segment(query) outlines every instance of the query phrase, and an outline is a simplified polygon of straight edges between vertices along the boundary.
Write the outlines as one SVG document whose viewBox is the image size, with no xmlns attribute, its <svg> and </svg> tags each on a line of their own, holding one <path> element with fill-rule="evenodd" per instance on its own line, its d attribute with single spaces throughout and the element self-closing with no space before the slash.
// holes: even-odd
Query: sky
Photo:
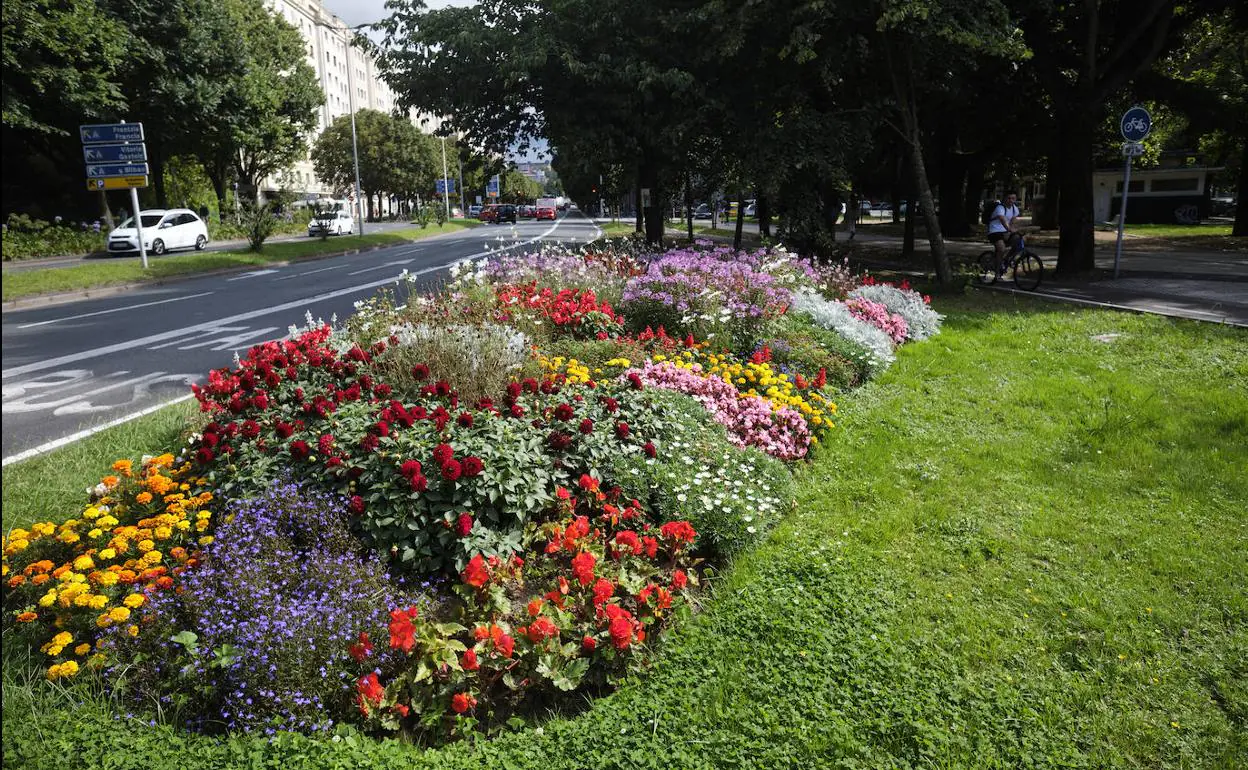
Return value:
<svg viewBox="0 0 1248 770">
<path fill-rule="evenodd" d="M 384 6 L 386 0 L 322 0 L 324 6 L 350 26 L 373 23 L 389 15 Z M 536 142 L 534 147 L 526 154 L 521 154 L 515 149 L 508 155 L 508 159 L 518 162 L 536 162 L 549 159 L 547 142 L 543 139 Z M 426 6 L 431 9 L 472 5 L 475 0 L 425 0 Z"/>
</svg>

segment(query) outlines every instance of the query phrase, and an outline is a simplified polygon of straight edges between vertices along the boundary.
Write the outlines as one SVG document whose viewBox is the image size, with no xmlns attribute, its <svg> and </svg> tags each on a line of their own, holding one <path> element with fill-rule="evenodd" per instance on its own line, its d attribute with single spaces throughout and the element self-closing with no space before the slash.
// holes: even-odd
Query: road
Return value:
<svg viewBox="0 0 1248 770">
<path fill-rule="evenodd" d="M 575 211 L 555 222 L 523 222 L 514 226 L 485 226 L 365 253 L 238 273 L 189 279 L 102 298 L 5 313 L 2 321 L 3 459 L 5 466 L 118 420 L 188 395 L 190 383 L 205 381 L 208 370 L 229 365 L 254 344 L 284 337 L 291 325 L 304 325 L 306 313 L 325 320 L 350 316 L 356 301 L 373 296 L 380 287 L 393 283 L 403 270 L 418 275 L 423 288 L 446 279 L 446 268 L 462 259 L 483 257 L 500 249 L 535 248 L 539 241 L 585 242 L 601 234 L 593 222 Z"/>
</svg>

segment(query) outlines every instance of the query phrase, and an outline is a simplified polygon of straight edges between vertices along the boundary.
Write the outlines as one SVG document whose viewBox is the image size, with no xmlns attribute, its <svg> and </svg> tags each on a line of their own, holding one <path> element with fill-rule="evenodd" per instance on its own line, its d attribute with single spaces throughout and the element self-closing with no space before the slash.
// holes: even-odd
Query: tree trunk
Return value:
<svg viewBox="0 0 1248 770">
<path fill-rule="evenodd" d="M 1240 171 L 1237 186 L 1237 207 L 1235 219 L 1232 231 L 1232 236 L 1241 237 L 1248 237 L 1248 201 L 1245 201 L 1245 193 L 1248 193 L 1248 132 L 1243 137 L 1241 148 Z"/>
<path fill-rule="evenodd" d="M 685 176 L 685 188 L 684 195 L 686 224 L 688 240 L 691 244 L 694 240 L 693 221 L 693 194 L 690 174 L 687 172 Z"/>
<path fill-rule="evenodd" d="M 1060 204 L 1060 192 L 1062 175 L 1060 163 L 1057 157 L 1049 157 L 1047 164 L 1046 183 L 1043 205 L 1038 213 L 1033 219 L 1034 224 L 1045 230 L 1054 230 L 1058 228 L 1058 215 Z M 1058 139 L 1060 142 L 1061 136 L 1059 127 Z"/>
<path fill-rule="evenodd" d="M 642 161 L 638 184 L 639 188 L 638 199 L 639 220 L 643 222 L 646 242 L 652 245 L 661 245 L 665 230 L 665 219 L 661 203 L 663 198 L 660 187 L 660 177 L 658 164 L 649 153 L 643 150 Z M 648 206 L 643 206 L 641 189 L 647 189 L 649 193 Z"/>
<path fill-rule="evenodd" d="M 737 214 L 735 226 L 734 243 L 734 249 L 740 250 L 742 240 L 745 202 L 744 199 L 744 191 L 738 188 L 737 199 Z"/>
<path fill-rule="evenodd" d="M 1093 201 L 1093 149 L 1096 130 L 1100 123 L 1097 110 L 1076 110 L 1058 114 L 1060 156 L 1058 160 L 1060 183 L 1058 215 L 1059 251 L 1056 273 L 1066 275 L 1093 270 L 1095 266 Z"/>
<path fill-rule="evenodd" d="M 218 224 L 220 224 L 223 220 L 227 204 L 226 195 L 226 186 L 224 173 L 220 171 L 214 171 L 207 166 L 204 166 L 218 202 Z"/>
<path fill-rule="evenodd" d="M 759 228 L 760 236 L 770 238 L 771 236 L 771 216 L 768 198 L 765 194 L 759 193 L 757 200 L 757 214 L 759 222 Z"/>
<path fill-rule="evenodd" d="M 916 218 L 914 214 L 915 204 L 914 195 L 910 195 L 907 205 L 904 222 L 902 253 L 902 257 L 911 257 L 915 252 L 915 226 Z"/>
<path fill-rule="evenodd" d="M 907 125 L 911 167 L 915 187 L 921 204 L 931 252 L 938 281 L 947 286 L 952 280 L 952 269 L 945 246 L 939 222 L 935 213 L 934 199 L 928 179 L 926 171 L 916 115 L 911 110 L 906 110 Z M 910 201 L 909 208 L 914 208 L 915 202 Z"/>
<path fill-rule="evenodd" d="M 978 154 L 971 158 L 967 165 L 966 174 L 966 181 L 960 204 L 961 215 L 968 226 L 967 231 L 968 235 L 974 232 L 983 232 L 982 217 L 982 199 L 984 187 L 985 166 L 982 156 Z"/>
<path fill-rule="evenodd" d="M 965 201 L 966 197 L 968 162 L 966 156 L 952 150 L 943 157 L 940 170 L 939 188 L 942 199 L 942 206 L 938 215 L 943 233 L 953 237 L 964 237 L 970 235 L 970 220 L 963 214 L 966 210 Z"/>
</svg>

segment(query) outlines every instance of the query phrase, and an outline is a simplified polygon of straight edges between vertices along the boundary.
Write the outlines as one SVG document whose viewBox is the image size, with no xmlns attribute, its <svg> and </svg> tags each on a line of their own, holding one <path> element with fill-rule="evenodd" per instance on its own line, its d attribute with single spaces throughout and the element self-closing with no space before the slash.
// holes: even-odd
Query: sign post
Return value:
<svg viewBox="0 0 1248 770">
<path fill-rule="evenodd" d="M 495 175 L 487 182 L 487 197 L 496 199 L 499 197 L 500 189 L 500 180 L 499 175 Z"/>
<path fill-rule="evenodd" d="M 1125 158 L 1123 187 L 1118 222 L 1118 229 L 1114 265 L 1114 279 L 1119 279 L 1122 244 L 1128 200 L 1132 158 L 1143 154 L 1143 145 L 1139 143 L 1151 132 L 1151 117 L 1147 110 L 1142 107 L 1137 106 L 1129 109 L 1123 114 L 1120 123 L 1120 131 L 1126 142 L 1123 146 L 1122 151 Z"/>
<path fill-rule="evenodd" d="M 95 191 L 130 189 L 133 220 L 143 269 L 149 268 L 144 242 L 137 189 L 148 185 L 148 170 L 143 124 L 122 122 L 115 124 L 89 124 L 80 126 L 80 139 L 82 143 L 88 190 Z"/>
</svg>

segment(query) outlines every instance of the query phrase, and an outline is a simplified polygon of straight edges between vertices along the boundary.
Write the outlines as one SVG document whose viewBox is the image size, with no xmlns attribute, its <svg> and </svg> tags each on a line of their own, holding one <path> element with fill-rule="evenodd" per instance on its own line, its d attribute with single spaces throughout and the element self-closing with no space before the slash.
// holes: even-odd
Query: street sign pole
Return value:
<svg viewBox="0 0 1248 770">
<path fill-rule="evenodd" d="M 1134 106 L 1126 111 L 1120 120 L 1120 132 L 1127 143 L 1122 146 L 1125 158 L 1123 187 L 1120 207 L 1114 265 L 1114 279 L 1119 279 L 1123 236 L 1127 211 L 1132 157 L 1142 153 L 1143 147 L 1139 144 L 1151 131 L 1151 116 L 1144 107 Z"/>
<path fill-rule="evenodd" d="M 1114 265 L 1114 280 L 1119 278 L 1120 265 L 1124 230 L 1127 207 L 1132 161 L 1132 154 L 1126 153 L 1124 173 L 1123 191 L 1118 220 L 1117 238 Z"/>
<path fill-rule="evenodd" d="M 446 216 L 448 220 L 451 218 L 450 212 L 447 180 L 448 176 L 447 171 L 447 166 L 445 142 L 445 135 L 441 139 L 442 150 L 443 180 L 443 193 Z"/>
<path fill-rule="evenodd" d="M 148 260 L 143 235 L 140 211 L 140 206 L 137 188 L 131 186 L 130 191 L 133 213 L 133 217 L 141 259 L 142 269 L 148 270 Z M 121 123 L 125 123 L 124 119 Z"/>
</svg>

